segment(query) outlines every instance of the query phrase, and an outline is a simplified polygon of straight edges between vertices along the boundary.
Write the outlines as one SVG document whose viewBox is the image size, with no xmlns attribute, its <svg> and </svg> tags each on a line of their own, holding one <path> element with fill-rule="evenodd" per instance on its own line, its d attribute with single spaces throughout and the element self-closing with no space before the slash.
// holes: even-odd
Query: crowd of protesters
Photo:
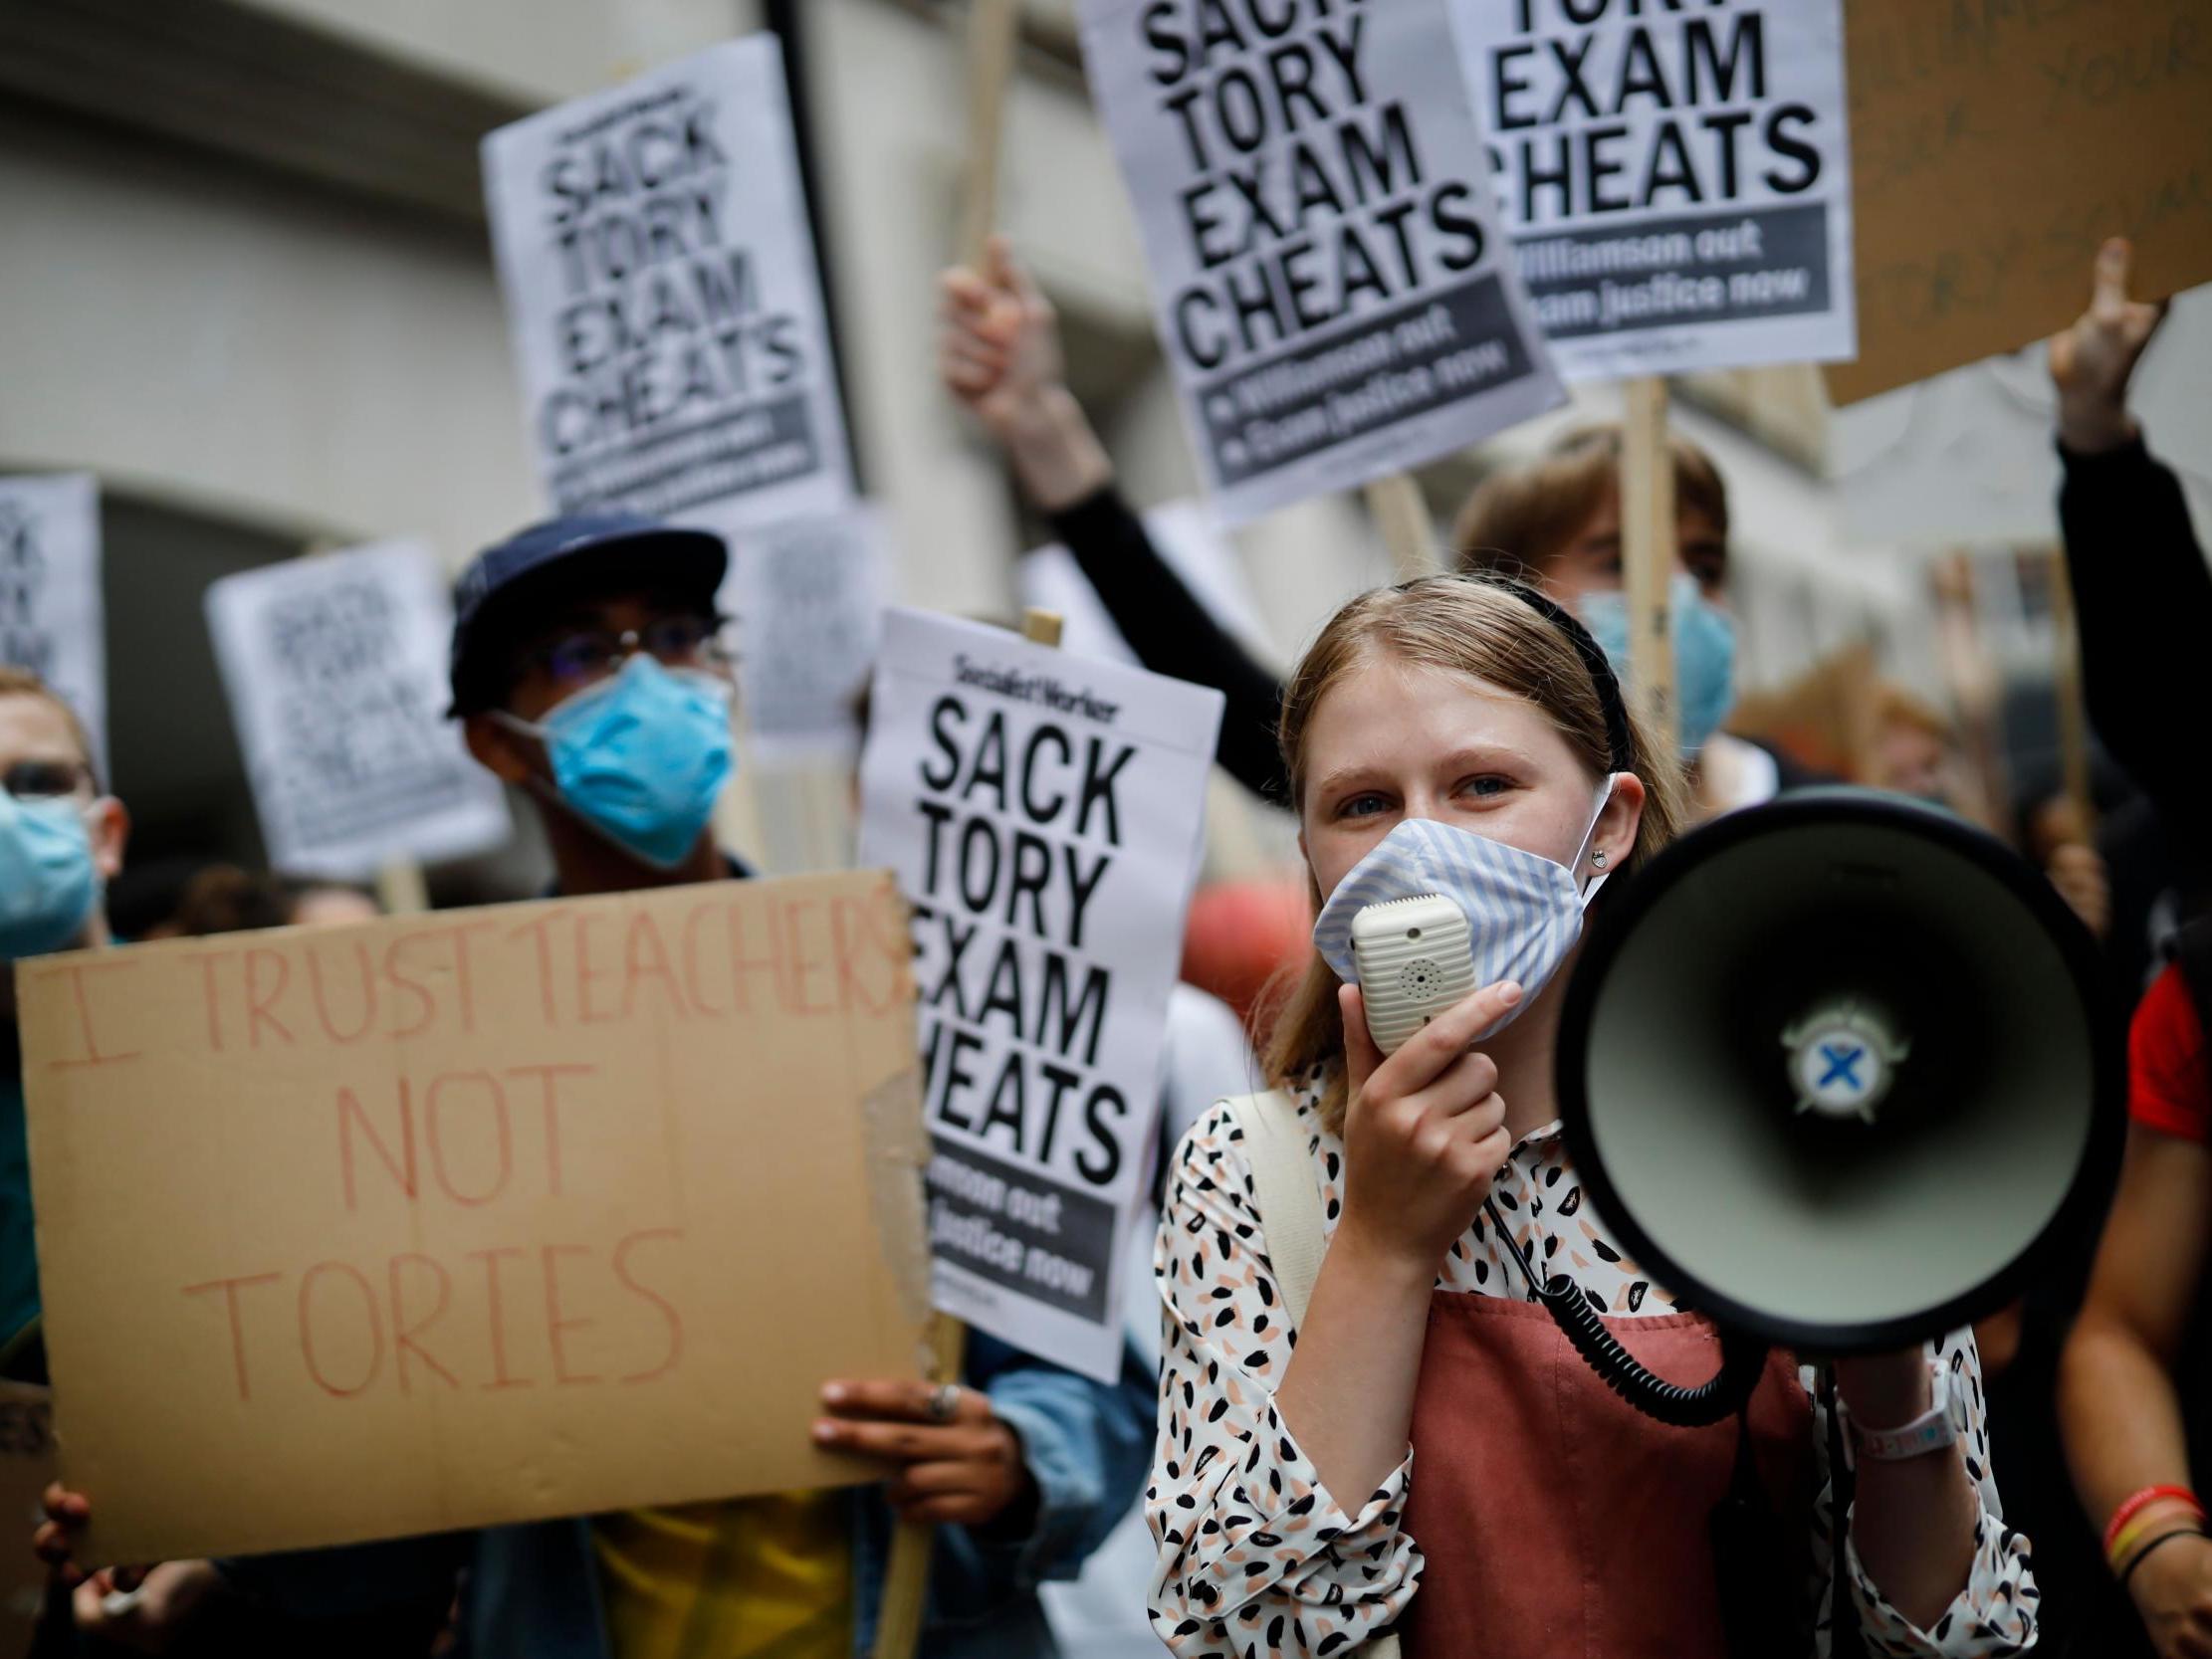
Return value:
<svg viewBox="0 0 2212 1659">
<path fill-rule="evenodd" d="M 2128 412 L 2127 387 L 2162 313 L 2128 296 L 2125 246 L 2103 251 L 2087 313 L 2052 343 L 2065 536 L 2089 715 L 2102 748 L 2095 819 L 2047 779 L 1987 827 L 2042 870 L 2101 947 L 2133 1016 L 2127 1160 L 2107 1227 L 2005 1317 L 1909 1350 L 1812 1366 L 1777 1357 L 1737 1423 L 1696 1437 L 1659 1429 L 1580 1464 L 1550 1442 L 1603 1413 L 1603 1386 L 1545 1346 L 1516 1263 L 1530 1236 L 1559 1241 L 1591 1301 L 1661 1343 L 1703 1331 L 1585 1211 L 1557 1132 L 1551 1056 L 1570 958 L 1482 990 L 1389 1057 L 1311 931 L 1335 891 L 1406 829 L 1470 837 L 1564 871 L 1574 913 L 1702 821 L 1845 780 L 1973 815 L 1957 722 L 1901 687 L 1874 686 L 1848 777 L 1730 725 L 1738 679 L 1727 481 L 1696 444 L 1674 439 L 1676 740 L 1662 748 L 1627 707 L 1620 430 L 1588 426 L 1481 482 L 1452 520 L 1450 570 L 1356 597 L 1323 623 L 1287 681 L 1253 658 L 1162 558 L 1064 377 L 1053 311 L 1004 245 L 945 279 L 941 368 L 1149 668 L 1225 694 L 1218 763 L 1254 796 L 1297 817 L 1302 865 L 1283 879 L 1200 895 L 1185 971 L 1205 991 L 1180 1022 L 1228 1060 L 1174 1068 L 1149 1320 L 1117 1382 L 1099 1382 L 979 1335 L 958 1384 L 823 1377 L 818 1441 L 881 1462 L 876 1485 L 630 1511 L 296 1555 L 147 1565 L 78 1558 L 99 1494 L 52 1490 L 35 1546 L 54 1570 L 40 1651 L 826 1659 L 873 1650 L 894 1523 L 934 1527 L 926 1655 L 1051 1653 L 1040 1584 L 1075 1577 L 1134 1512 L 1151 1536 L 1145 1564 L 1089 1591 L 1120 1595 L 1181 1655 L 1346 1654 L 1391 1637 L 1429 1653 L 1562 1654 L 1567 1604 L 1579 1652 L 1720 1654 L 1749 1608 L 1780 1652 L 1976 1656 L 2025 1652 L 2212 1654 L 2212 1537 L 2190 1480 L 2211 1425 L 2204 1265 L 2212 1240 L 2210 769 L 2184 739 L 2196 650 L 2212 633 L 2212 582 L 2179 489 Z M 734 550 L 707 532 L 609 512 L 537 523 L 477 556 L 457 587 L 451 694 L 472 756 L 535 805 L 563 896 L 750 878 L 711 826 L 732 767 L 733 652 L 715 600 Z M 121 947 L 106 898 L 125 869 L 129 823 L 71 709 L 31 675 L 0 673 L 0 952 Z M 138 899 L 133 939 L 361 922 L 377 912 L 361 892 L 211 866 Z M 1258 1204 L 1247 1124 L 1212 1079 L 1254 1068 L 1308 1155 L 1329 1253 L 1295 1313 Z M 0 980 L 8 1063 L 0 1090 L 0 1323 L 9 1376 L 43 1381 L 39 1287 L 11 981 Z M 1702 1500 L 1747 1480 L 1783 1548 L 1757 1568 L 1716 1557 Z M 1956 1433 L 1899 1455 L 1889 1438 L 1956 1399 Z"/>
</svg>

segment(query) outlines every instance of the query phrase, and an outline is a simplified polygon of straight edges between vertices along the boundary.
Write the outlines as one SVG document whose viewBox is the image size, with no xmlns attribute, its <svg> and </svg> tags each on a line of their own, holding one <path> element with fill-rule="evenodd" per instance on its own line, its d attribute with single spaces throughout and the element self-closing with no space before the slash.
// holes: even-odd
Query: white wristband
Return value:
<svg viewBox="0 0 2212 1659">
<path fill-rule="evenodd" d="M 1953 1393 L 1947 1367 L 1935 1362 L 1931 1366 L 1931 1405 L 1926 1411 L 1900 1427 L 1883 1430 L 1868 1429 L 1855 1422 L 1839 1398 L 1839 1409 L 1844 1409 L 1850 1444 L 1859 1457 L 1884 1462 L 1907 1461 L 1956 1445 L 1963 1429 L 1963 1397 Z"/>
</svg>

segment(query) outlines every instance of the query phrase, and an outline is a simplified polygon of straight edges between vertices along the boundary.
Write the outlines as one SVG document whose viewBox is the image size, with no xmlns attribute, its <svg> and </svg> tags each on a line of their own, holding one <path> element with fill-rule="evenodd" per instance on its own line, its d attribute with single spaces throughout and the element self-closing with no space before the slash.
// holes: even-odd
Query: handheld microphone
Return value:
<svg viewBox="0 0 2212 1659">
<path fill-rule="evenodd" d="M 1475 990 L 1470 928 L 1458 905 L 1444 896 L 1432 894 L 1368 905 L 1355 916 L 1350 930 L 1369 1033 L 1383 1054 L 1392 1054 L 1425 1025 Z"/>
</svg>

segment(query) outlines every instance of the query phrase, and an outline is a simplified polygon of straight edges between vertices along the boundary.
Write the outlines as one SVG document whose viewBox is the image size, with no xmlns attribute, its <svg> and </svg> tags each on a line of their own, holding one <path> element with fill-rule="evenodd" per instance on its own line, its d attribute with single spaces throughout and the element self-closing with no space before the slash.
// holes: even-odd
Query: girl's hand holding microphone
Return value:
<svg viewBox="0 0 2212 1659">
<path fill-rule="evenodd" d="M 1350 1247 L 1375 1265 L 1417 1275 L 1424 1287 L 1433 1280 L 1446 1251 L 1472 1224 L 1511 1148 L 1494 1063 L 1468 1045 L 1518 1003 L 1523 989 L 1510 979 L 1477 990 L 1420 1030 L 1386 1058 L 1371 1037 L 1360 989 L 1346 984 L 1338 992 L 1346 1039 L 1349 1097 L 1345 1127 L 1345 1196 L 1333 1250 Z"/>
<path fill-rule="evenodd" d="M 1331 1492 L 1373 1492 L 1405 1457 L 1434 1282 L 1446 1253 L 1472 1223 L 1511 1147 L 1494 1062 L 1468 1046 L 1521 1000 L 1521 986 L 1506 980 L 1477 990 L 1422 1028 L 1386 1059 L 1373 1040 L 1359 988 L 1340 988 L 1348 1091 L 1342 1208 L 1276 1404 Z"/>
</svg>

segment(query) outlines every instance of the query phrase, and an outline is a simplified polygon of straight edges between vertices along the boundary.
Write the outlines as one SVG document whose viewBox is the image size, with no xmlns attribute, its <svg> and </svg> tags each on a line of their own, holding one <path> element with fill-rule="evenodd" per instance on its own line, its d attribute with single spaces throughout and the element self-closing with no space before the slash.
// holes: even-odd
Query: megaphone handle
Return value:
<svg viewBox="0 0 2212 1659">
<path fill-rule="evenodd" d="M 1712 1379 L 1691 1388 L 1672 1383 L 1647 1368 L 1620 1343 L 1572 1279 L 1562 1273 L 1542 1282 L 1490 1199 L 1483 1205 L 1501 1240 L 1561 1332 L 1604 1382 L 1637 1409 L 1659 1421 L 1677 1427 L 1705 1427 L 1739 1411 L 1757 1386 L 1769 1351 L 1764 1342 L 1721 1328 L 1721 1366 Z"/>
</svg>

